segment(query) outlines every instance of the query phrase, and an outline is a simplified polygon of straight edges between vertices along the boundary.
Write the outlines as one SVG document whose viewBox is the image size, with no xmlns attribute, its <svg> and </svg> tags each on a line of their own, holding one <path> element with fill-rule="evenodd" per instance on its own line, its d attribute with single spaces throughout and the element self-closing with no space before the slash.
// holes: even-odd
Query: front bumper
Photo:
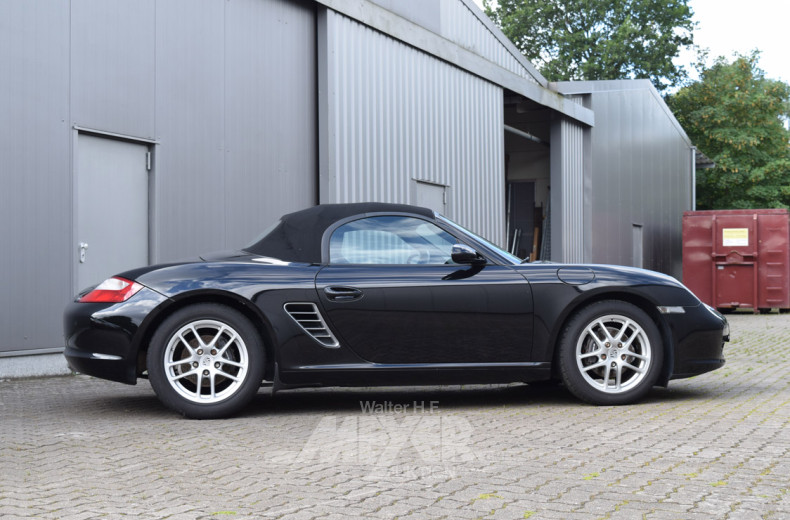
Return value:
<svg viewBox="0 0 790 520">
<path fill-rule="evenodd" d="M 137 376 L 137 363 L 140 331 L 146 321 L 150 319 L 154 310 L 161 304 L 167 301 L 166 297 L 148 288 L 144 288 L 126 302 L 118 303 L 86 303 L 72 302 L 66 308 L 64 314 L 64 331 L 66 340 L 65 357 L 70 368 L 77 372 L 104 379 L 130 384 L 136 384 Z"/>
<path fill-rule="evenodd" d="M 725 343 L 729 341 L 729 325 L 725 317 L 709 306 L 703 304 L 693 307 L 685 307 L 683 314 L 673 315 L 668 319 L 675 341 L 674 358 L 671 379 L 677 379 L 690 377 L 708 372 L 719 368 L 726 364 L 723 351 Z"/>
</svg>

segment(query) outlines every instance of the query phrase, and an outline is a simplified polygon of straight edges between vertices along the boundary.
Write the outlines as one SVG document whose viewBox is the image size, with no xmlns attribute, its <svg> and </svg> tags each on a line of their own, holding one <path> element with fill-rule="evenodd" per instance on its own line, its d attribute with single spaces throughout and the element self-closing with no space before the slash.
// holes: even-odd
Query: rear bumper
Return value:
<svg viewBox="0 0 790 520">
<path fill-rule="evenodd" d="M 97 353 L 85 352 L 75 348 L 67 347 L 64 352 L 69 368 L 75 372 L 113 381 L 134 385 L 137 379 L 136 370 L 136 359 L 133 364 L 129 359 L 120 357 L 116 358 L 109 358 Z"/>
<path fill-rule="evenodd" d="M 70 368 L 77 372 L 104 379 L 130 384 L 136 384 L 137 374 L 139 339 L 138 332 L 145 319 L 150 315 L 152 310 L 168 299 L 147 287 L 125 302 L 113 304 L 72 302 L 66 308 L 64 314 L 64 331 L 66 342 L 64 355 Z"/>
</svg>

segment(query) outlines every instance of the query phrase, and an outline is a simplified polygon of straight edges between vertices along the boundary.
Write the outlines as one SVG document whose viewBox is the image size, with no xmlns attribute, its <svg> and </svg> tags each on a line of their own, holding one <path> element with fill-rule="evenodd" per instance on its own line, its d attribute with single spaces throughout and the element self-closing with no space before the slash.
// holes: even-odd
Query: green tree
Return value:
<svg viewBox="0 0 790 520">
<path fill-rule="evenodd" d="M 686 71 L 672 62 L 682 48 L 693 44 L 692 31 L 695 25 L 687 0 L 499 0 L 496 7 L 492 7 L 493 0 L 484 0 L 485 13 L 502 29 L 504 33 L 539 70 L 549 81 L 648 78 L 660 91 L 686 77 Z"/>
<path fill-rule="evenodd" d="M 697 67 L 700 79 L 682 88 L 666 100 L 694 144 L 717 164 L 714 168 L 697 172 L 697 209 L 770 208 L 786 208 L 790 206 L 790 131 L 785 127 L 790 113 L 790 85 L 781 81 L 765 78 L 764 72 L 758 68 L 759 50 L 747 55 L 737 55 L 731 63 L 721 56 L 710 67 L 706 66 L 706 56 L 701 54 Z"/>
</svg>

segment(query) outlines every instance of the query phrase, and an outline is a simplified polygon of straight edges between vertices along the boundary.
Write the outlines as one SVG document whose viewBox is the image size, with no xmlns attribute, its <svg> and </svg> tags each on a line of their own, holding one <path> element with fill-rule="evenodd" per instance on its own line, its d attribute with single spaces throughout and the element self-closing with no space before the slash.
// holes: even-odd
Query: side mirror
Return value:
<svg viewBox="0 0 790 520">
<path fill-rule="evenodd" d="M 451 253 L 452 261 L 458 264 L 462 264 L 481 265 L 486 263 L 486 259 L 475 250 L 472 248 L 464 244 L 457 243 L 453 245 Z"/>
</svg>

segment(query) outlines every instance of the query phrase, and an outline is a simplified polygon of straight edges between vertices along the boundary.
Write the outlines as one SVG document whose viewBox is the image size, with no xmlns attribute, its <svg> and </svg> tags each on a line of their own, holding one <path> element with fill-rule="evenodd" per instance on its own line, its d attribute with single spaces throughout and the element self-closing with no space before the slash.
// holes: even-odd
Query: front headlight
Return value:
<svg viewBox="0 0 790 520">
<path fill-rule="evenodd" d="M 725 317 L 717 310 L 711 306 L 707 304 L 703 304 L 711 313 L 717 317 L 722 321 L 724 325 L 723 330 L 723 336 L 725 341 L 729 341 L 730 334 L 730 330 L 729 323 Z"/>
<path fill-rule="evenodd" d="M 724 319 L 724 316 L 717 310 L 713 307 L 705 303 L 702 304 L 714 315 L 720 318 L 720 319 Z"/>
</svg>

